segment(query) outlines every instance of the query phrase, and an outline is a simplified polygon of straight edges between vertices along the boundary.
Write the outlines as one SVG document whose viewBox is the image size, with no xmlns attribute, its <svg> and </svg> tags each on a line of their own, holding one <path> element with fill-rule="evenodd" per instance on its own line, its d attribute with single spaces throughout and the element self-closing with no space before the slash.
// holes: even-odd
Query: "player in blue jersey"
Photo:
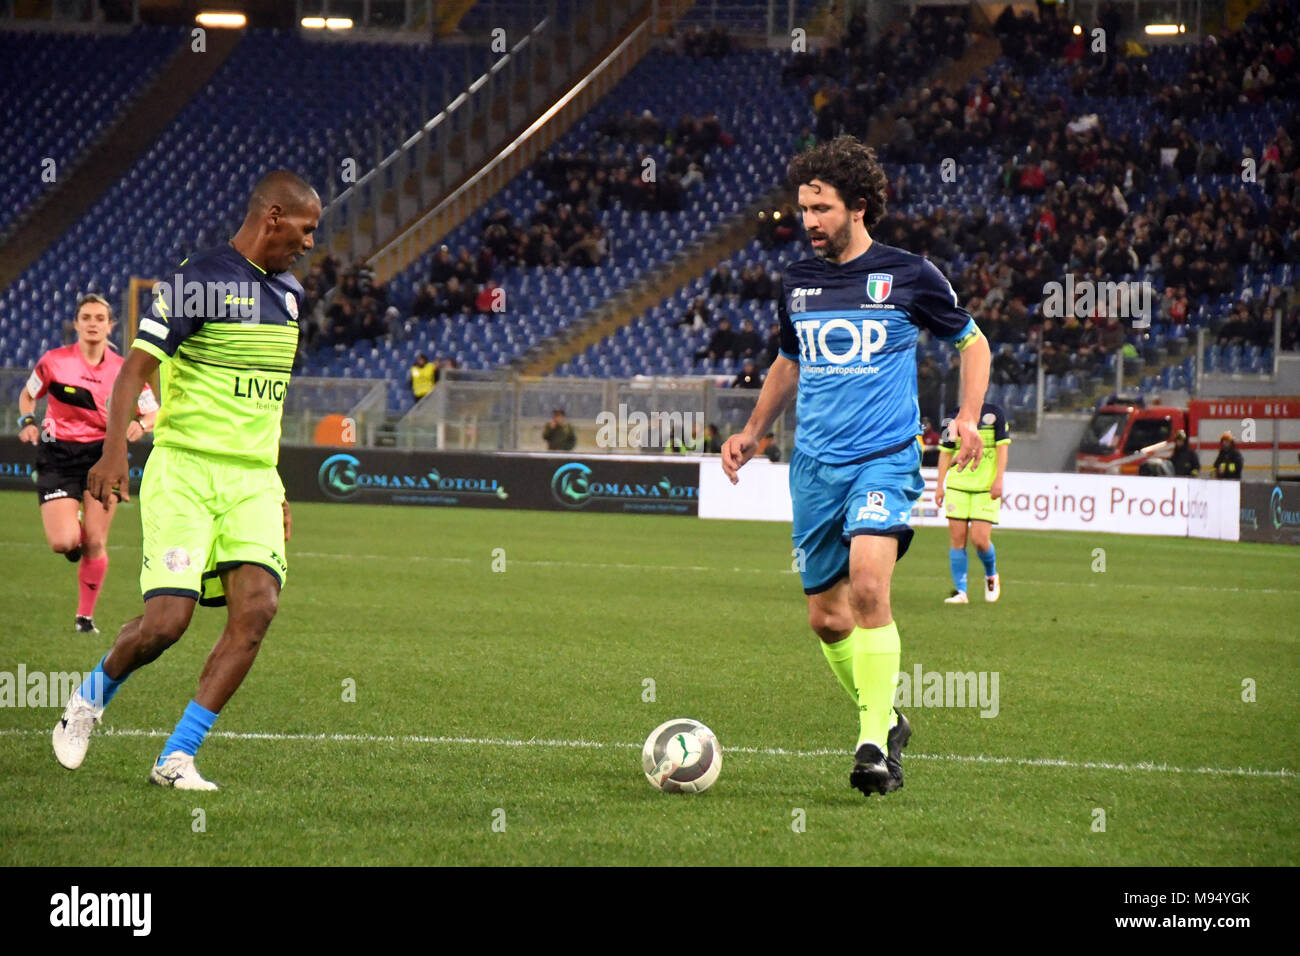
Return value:
<svg viewBox="0 0 1300 956">
<path fill-rule="evenodd" d="M 841 137 L 797 155 L 787 170 L 815 256 L 785 270 L 780 306 L 781 349 L 769 371 L 753 413 L 743 431 L 729 438 L 722 449 L 723 470 L 734 484 L 740 468 L 754 455 L 760 441 L 797 392 L 798 428 L 790 470 L 793 528 L 811 625 L 829 665 L 859 710 L 859 729 L 850 784 L 865 794 L 890 792 L 902 786 L 901 752 L 910 736 L 909 722 L 892 708 L 901 645 L 890 605 L 890 582 L 896 561 L 905 554 L 914 533 L 909 525 L 912 504 L 922 494 L 920 427 L 915 350 L 920 329 L 954 344 L 961 351 L 962 385 L 959 410 L 952 425 L 961 442 L 952 466 L 960 471 L 980 463 L 983 442 L 977 426 L 990 368 L 990 347 L 942 273 L 925 258 L 873 240 L 869 232 L 885 213 L 886 178 L 872 150 L 851 137 Z"/>
</svg>

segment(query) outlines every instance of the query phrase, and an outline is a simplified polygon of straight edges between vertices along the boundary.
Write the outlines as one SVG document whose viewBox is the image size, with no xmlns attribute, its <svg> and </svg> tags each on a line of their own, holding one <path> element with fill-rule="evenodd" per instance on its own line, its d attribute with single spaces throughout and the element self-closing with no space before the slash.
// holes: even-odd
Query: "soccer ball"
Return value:
<svg viewBox="0 0 1300 956">
<path fill-rule="evenodd" d="M 667 721 L 654 729 L 646 740 L 643 749 L 643 769 L 650 784 L 661 791 L 698 793 L 708 789 L 718 778 L 722 763 L 722 749 L 715 736 L 705 725 L 693 719 L 679 718 Z"/>
</svg>

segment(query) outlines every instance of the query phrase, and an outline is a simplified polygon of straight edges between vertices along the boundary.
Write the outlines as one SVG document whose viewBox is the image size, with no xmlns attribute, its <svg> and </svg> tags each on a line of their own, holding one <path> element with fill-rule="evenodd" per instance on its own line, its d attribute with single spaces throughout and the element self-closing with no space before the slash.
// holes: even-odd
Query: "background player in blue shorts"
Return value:
<svg viewBox="0 0 1300 956">
<path fill-rule="evenodd" d="M 743 431 L 727 439 L 722 452 L 723 470 L 734 484 L 739 470 L 755 453 L 758 443 L 797 392 L 798 429 L 790 471 L 794 544 L 799 551 L 810 622 L 833 672 L 858 706 L 860 722 L 851 784 L 865 794 L 887 793 L 902 786 L 901 753 L 911 732 L 907 720 L 891 707 L 900 658 L 899 637 L 890 606 L 890 583 L 895 563 L 906 552 L 912 537 L 910 509 L 923 490 L 915 349 L 921 328 L 957 346 L 961 353 L 962 389 L 953 427 L 961 443 L 953 465 L 959 471 L 981 460 L 982 442 L 977 423 L 988 382 L 990 347 L 942 274 L 925 258 L 873 240 L 868 231 L 884 216 L 887 179 L 872 150 L 852 137 L 841 137 L 797 155 L 787 170 L 815 256 L 795 263 L 785 272 L 780 303 L 781 351 L 769 371 L 753 413 Z"/>
</svg>

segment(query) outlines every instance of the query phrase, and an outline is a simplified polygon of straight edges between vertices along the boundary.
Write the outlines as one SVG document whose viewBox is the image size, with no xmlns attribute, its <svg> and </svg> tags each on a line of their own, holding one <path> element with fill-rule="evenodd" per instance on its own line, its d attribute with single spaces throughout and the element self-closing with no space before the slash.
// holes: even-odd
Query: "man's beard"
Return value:
<svg viewBox="0 0 1300 956">
<path fill-rule="evenodd" d="M 827 240 L 821 248 L 813 247 L 814 254 L 822 259 L 838 260 L 851 241 L 852 236 L 851 229 L 851 223 L 846 223 L 841 230 L 831 234 L 822 233 Z"/>
</svg>

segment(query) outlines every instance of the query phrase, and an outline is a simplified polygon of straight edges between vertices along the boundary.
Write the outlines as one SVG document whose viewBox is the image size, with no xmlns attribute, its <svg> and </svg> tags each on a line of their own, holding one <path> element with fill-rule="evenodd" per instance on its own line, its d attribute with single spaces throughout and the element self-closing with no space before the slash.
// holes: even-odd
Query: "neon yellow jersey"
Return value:
<svg viewBox="0 0 1300 956">
<path fill-rule="evenodd" d="M 184 261 L 172 279 L 155 287 L 154 301 L 132 345 L 160 359 L 160 409 L 155 426 L 155 444 L 272 466 L 278 461 L 282 414 L 298 340 L 298 313 L 304 289 L 290 273 L 269 274 L 228 245 L 200 253 Z"/>
<path fill-rule="evenodd" d="M 972 470 L 969 466 L 960 472 L 954 467 L 949 469 L 946 475 L 946 488 L 970 492 L 989 491 L 997 473 L 996 450 L 997 445 L 1009 444 L 1011 440 L 1003 411 L 996 405 L 985 403 L 982 407 L 978 430 L 983 441 L 983 454 L 977 467 Z M 953 415 L 944 420 L 941 429 L 942 437 L 939 444 L 941 449 L 954 455 L 960 450 L 960 438 L 954 434 Z"/>
</svg>

